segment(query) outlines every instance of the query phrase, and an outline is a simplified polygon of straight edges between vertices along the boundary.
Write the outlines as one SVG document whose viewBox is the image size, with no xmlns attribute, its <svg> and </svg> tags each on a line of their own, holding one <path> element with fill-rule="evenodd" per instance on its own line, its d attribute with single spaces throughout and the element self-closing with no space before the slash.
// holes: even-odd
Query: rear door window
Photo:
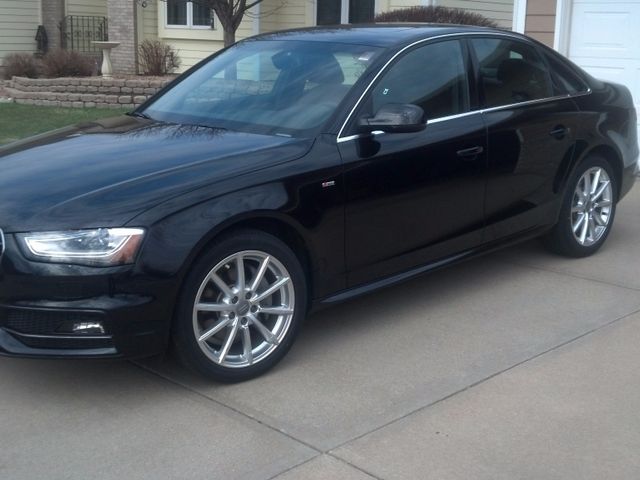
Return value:
<svg viewBox="0 0 640 480">
<path fill-rule="evenodd" d="M 478 60 L 480 75 L 480 84 L 484 97 L 485 107 L 493 107 L 513 104 L 546 98 L 553 96 L 553 87 L 545 64 L 535 48 L 523 42 L 494 38 L 474 38 L 470 42 Z"/>
</svg>

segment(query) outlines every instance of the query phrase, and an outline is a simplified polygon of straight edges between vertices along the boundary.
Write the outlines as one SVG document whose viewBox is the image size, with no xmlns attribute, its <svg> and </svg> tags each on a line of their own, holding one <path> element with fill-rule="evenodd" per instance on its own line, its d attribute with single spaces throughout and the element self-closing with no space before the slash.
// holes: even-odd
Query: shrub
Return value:
<svg viewBox="0 0 640 480">
<path fill-rule="evenodd" d="M 160 76 L 172 73 L 180 66 L 181 62 L 175 50 L 169 45 L 157 40 L 144 40 L 139 46 L 139 61 L 142 72 L 146 75 Z"/>
<path fill-rule="evenodd" d="M 90 76 L 96 73 L 96 63 L 94 58 L 87 56 L 71 50 L 55 49 L 45 54 L 42 60 L 44 76 L 48 78 L 65 77 L 71 77 Z"/>
<path fill-rule="evenodd" d="M 479 14 L 456 8 L 450 8 L 439 6 L 415 6 L 384 12 L 375 16 L 374 22 L 417 22 L 440 23 L 453 24 L 472 25 L 488 27 L 498 27 L 497 23 Z"/>
<path fill-rule="evenodd" d="M 39 75 L 40 69 L 40 64 L 39 60 L 29 53 L 13 53 L 6 56 L 4 60 L 5 73 L 5 78 L 10 79 L 14 76 L 33 78 L 35 78 Z"/>
</svg>

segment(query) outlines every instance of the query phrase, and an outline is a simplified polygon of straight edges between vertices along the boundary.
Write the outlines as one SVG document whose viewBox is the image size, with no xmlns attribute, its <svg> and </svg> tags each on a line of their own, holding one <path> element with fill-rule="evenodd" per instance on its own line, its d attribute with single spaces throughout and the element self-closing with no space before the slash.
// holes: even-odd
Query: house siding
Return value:
<svg viewBox="0 0 640 480">
<path fill-rule="evenodd" d="M 152 40 L 158 38 L 158 9 L 157 2 L 149 2 L 146 8 L 140 7 L 138 11 L 142 24 L 142 29 L 139 36 L 139 41 L 147 39 Z"/>
<path fill-rule="evenodd" d="M 197 29 L 166 27 L 166 8 L 164 2 L 158 2 L 159 6 L 157 13 L 158 38 L 171 46 L 176 50 L 181 61 L 181 65 L 178 72 L 183 72 L 203 59 L 224 47 L 223 32 L 220 22 L 216 17 L 214 21 L 215 29 Z M 253 34 L 253 19 L 246 15 L 236 33 L 236 39 L 240 40 Z"/>
<path fill-rule="evenodd" d="M 40 0 L 0 0 L 0 65 L 2 67 L 5 55 L 16 52 L 35 52 L 37 47 L 35 39 L 36 31 L 40 21 Z"/>
<path fill-rule="evenodd" d="M 260 33 L 286 29 L 306 27 L 313 24 L 315 16 L 313 11 L 316 5 L 311 1 L 307 0 L 264 0 L 260 5 Z"/>
<path fill-rule="evenodd" d="M 89 16 L 96 16 L 107 17 L 107 0 L 65 0 L 65 9 L 66 15 Z"/>
<path fill-rule="evenodd" d="M 452 8 L 460 8 L 484 15 L 484 16 L 497 22 L 500 27 L 510 29 L 512 28 L 513 16 L 513 0 L 493 0 L 489 1 L 471 0 L 434 0 L 430 4 L 437 6 L 442 6 Z M 384 11 L 400 9 L 423 4 L 418 0 L 378 0 L 378 11 L 382 12 Z"/>
<path fill-rule="evenodd" d="M 464 9 L 472 12 L 477 13 L 497 22 L 500 27 L 508 29 L 512 29 L 513 19 L 513 0 L 499 0 L 487 1 L 465 0 L 438 0 L 435 4 L 447 7 Z"/>
<path fill-rule="evenodd" d="M 534 38 L 553 48 L 555 26 L 556 0 L 528 0 L 527 7 L 525 27 L 525 34 Z"/>
</svg>

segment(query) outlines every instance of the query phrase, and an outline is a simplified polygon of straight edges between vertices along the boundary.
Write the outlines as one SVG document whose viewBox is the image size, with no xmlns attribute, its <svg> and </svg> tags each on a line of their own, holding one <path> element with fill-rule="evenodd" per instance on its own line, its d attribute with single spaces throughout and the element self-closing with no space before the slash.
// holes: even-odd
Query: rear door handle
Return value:
<svg viewBox="0 0 640 480">
<path fill-rule="evenodd" d="M 562 139 L 566 136 L 568 132 L 567 128 L 561 125 L 554 127 L 549 133 L 549 135 L 557 139 Z"/>
<path fill-rule="evenodd" d="M 474 146 L 476 147 L 472 147 L 460 150 L 457 151 L 457 155 L 462 158 L 468 159 L 472 159 L 483 153 L 484 149 L 482 146 Z"/>
</svg>

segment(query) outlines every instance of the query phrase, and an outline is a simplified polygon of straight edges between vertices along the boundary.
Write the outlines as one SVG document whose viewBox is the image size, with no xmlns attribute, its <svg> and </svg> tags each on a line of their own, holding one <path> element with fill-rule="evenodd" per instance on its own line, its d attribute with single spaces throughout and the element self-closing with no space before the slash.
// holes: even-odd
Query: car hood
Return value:
<svg viewBox="0 0 640 480">
<path fill-rule="evenodd" d="M 127 116 L 123 116 L 65 128 L 0 147 L 0 226 L 6 232 L 11 232 L 124 225 L 131 218 L 164 200 L 199 187 L 297 158 L 305 154 L 311 146 L 312 140 L 236 132 L 206 127 L 166 124 Z"/>
</svg>

